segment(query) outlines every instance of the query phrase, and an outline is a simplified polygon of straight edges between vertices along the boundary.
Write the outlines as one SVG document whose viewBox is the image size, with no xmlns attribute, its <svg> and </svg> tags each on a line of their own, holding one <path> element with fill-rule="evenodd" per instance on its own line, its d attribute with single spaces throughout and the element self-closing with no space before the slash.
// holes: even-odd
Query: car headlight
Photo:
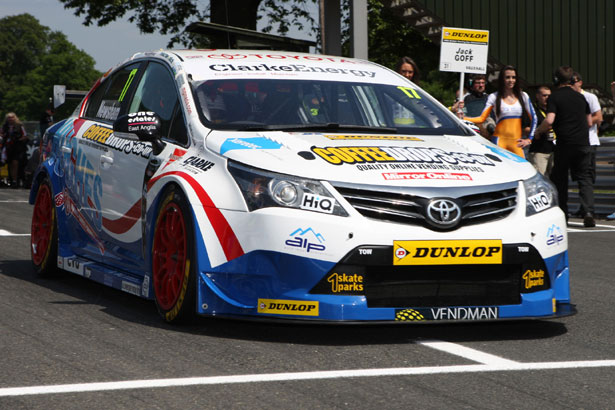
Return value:
<svg viewBox="0 0 615 410">
<path fill-rule="evenodd" d="M 306 179 L 283 174 L 279 174 L 249 167 L 230 161 L 228 161 L 228 169 L 238 185 L 250 211 L 268 207 L 288 207 L 342 216 L 349 216 L 343 208 L 325 187 L 319 181 Z"/>
<path fill-rule="evenodd" d="M 536 175 L 524 181 L 523 182 L 526 199 L 526 216 L 530 216 L 551 208 L 558 206 L 558 202 L 557 191 L 553 184 L 538 172 Z"/>
</svg>

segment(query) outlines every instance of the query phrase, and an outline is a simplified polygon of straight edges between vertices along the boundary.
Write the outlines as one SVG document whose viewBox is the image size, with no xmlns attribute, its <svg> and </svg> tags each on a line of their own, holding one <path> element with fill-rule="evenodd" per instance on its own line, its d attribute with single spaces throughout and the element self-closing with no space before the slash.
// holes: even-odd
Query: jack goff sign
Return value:
<svg viewBox="0 0 615 410">
<path fill-rule="evenodd" d="M 443 27 L 442 30 L 441 47 L 440 64 L 440 71 L 458 72 L 484 74 L 487 70 L 489 31 L 483 30 Z"/>
</svg>

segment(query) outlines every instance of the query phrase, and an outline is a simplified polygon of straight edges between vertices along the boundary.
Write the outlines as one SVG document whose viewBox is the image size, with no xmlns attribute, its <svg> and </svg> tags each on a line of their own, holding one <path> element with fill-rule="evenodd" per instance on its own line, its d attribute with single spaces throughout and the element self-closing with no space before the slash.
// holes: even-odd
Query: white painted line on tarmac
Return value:
<svg viewBox="0 0 615 410">
<path fill-rule="evenodd" d="M 0 397 L 65 393 L 77 393 L 84 392 L 152 388 L 181 387 L 188 386 L 287 381 L 315 380 L 347 378 L 401 376 L 470 373 L 566 369 L 615 367 L 615 360 L 549 362 L 497 364 L 499 365 L 485 364 L 440 366 L 405 368 L 358 369 L 330 371 L 260 374 L 164 379 L 139 380 L 112 382 L 90 383 L 4 388 L 0 388 Z"/>
<path fill-rule="evenodd" d="M 0 200 L 0 203 L 27 203 L 30 201 L 24 200 Z"/>
<path fill-rule="evenodd" d="M 600 229 L 590 228 L 578 229 L 574 229 L 568 228 L 567 232 L 570 233 L 577 233 L 581 232 L 586 233 L 607 232 L 615 232 L 615 228 L 611 229 Z"/>
<path fill-rule="evenodd" d="M 582 222 L 575 222 L 569 221 L 568 224 L 569 225 L 568 230 L 570 232 L 602 232 L 611 231 L 615 230 L 615 225 L 601 224 L 596 224 L 596 228 L 585 228 Z M 583 229 L 578 229 L 572 228 L 570 227 L 578 227 Z M 595 229 L 597 228 L 605 228 L 605 230 Z"/>
<path fill-rule="evenodd" d="M 0 229 L 0 236 L 29 236 L 32 234 L 19 234 L 13 233 L 9 231 L 2 229 Z"/>
<path fill-rule="evenodd" d="M 433 340 L 435 341 L 424 341 L 418 342 L 418 344 L 468 359 L 479 363 L 491 365 L 502 365 L 519 364 L 517 362 L 494 355 L 486 353 L 454 343 Z"/>
</svg>

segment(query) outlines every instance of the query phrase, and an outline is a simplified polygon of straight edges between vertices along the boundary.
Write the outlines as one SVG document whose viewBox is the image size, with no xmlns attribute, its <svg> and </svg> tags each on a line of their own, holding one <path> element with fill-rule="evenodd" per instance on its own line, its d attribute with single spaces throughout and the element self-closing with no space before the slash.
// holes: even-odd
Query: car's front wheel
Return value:
<svg viewBox="0 0 615 410">
<path fill-rule="evenodd" d="M 38 189 L 34 205 L 31 227 L 31 259 L 36 273 L 40 276 L 49 276 L 56 272 L 58 243 L 57 224 L 55 206 L 50 180 L 46 176 L 41 182 Z"/>
<path fill-rule="evenodd" d="M 170 323 L 184 322 L 193 318 L 196 311 L 196 261 L 194 257 L 194 251 L 193 240 L 194 236 L 190 208 L 183 192 L 177 186 L 171 186 L 164 192 L 156 220 L 152 253 L 152 269 L 153 285 L 156 304 L 159 312 L 166 321 Z"/>
</svg>

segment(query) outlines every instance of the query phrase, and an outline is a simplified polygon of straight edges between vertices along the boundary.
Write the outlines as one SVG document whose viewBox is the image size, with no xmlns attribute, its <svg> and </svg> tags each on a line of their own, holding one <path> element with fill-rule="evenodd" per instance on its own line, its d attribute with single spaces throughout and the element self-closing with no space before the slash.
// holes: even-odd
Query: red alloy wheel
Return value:
<svg viewBox="0 0 615 410">
<path fill-rule="evenodd" d="M 40 266 L 44 261 L 49 249 L 53 230 L 54 217 L 53 212 L 53 205 L 50 188 L 47 184 L 41 184 L 37 195 L 33 212 L 31 231 L 31 250 L 32 260 L 36 266 Z"/>
<path fill-rule="evenodd" d="M 186 264 L 188 256 L 187 249 L 186 226 L 182 212 L 177 203 L 169 202 L 164 208 L 159 217 L 159 222 L 156 228 L 153 247 L 153 284 L 157 302 L 161 309 L 169 310 L 175 305 L 184 285 Z"/>
</svg>

